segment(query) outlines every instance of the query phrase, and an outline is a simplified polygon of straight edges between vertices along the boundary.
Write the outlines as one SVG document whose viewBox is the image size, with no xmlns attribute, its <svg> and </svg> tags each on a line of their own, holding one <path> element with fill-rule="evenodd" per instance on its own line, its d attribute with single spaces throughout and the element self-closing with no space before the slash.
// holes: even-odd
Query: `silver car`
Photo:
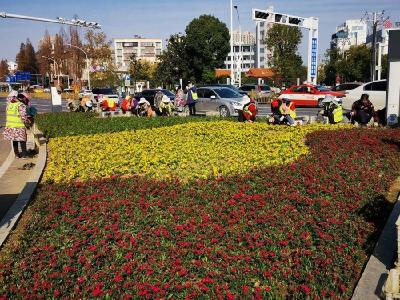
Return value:
<svg viewBox="0 0 400 300">
<path fill-rule="evenodd" d="M 243 100 L 243 95 L 229 88 L 225 87 L 209 86 L 201 87 L 197 89 L 198 98 L 196 102 L 196 113 L 199 114 L 214 115 L 218 115 L 222 117 L 238 116 L 238 111 L 242 109 L 244 104 Z"/>
</svg>

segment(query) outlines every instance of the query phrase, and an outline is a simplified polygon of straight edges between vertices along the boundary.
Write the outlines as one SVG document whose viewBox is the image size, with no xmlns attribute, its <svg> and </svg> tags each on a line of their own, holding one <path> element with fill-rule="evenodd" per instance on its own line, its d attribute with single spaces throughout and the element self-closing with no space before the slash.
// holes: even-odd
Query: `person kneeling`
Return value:
<svg viewBox="0 0 400 300">
<path fill-rule="evenodd" d="M 252 99 L 248 97 L 245 97 L 244 100 L 244 105 L 241 111 L 239 111 L 239 122 L 253 122 L 257 119 L 256 118 L 258 112 L 256 104 L 256 102 Z"/>
<path fill-rule="evenodd" d="M 164 95 L 160 104 L 159 105 L 159 111 L 161 116 L 172 116 L 172 113 L 174 106 L 169 97 L 165 95 Z"/>
</svg>

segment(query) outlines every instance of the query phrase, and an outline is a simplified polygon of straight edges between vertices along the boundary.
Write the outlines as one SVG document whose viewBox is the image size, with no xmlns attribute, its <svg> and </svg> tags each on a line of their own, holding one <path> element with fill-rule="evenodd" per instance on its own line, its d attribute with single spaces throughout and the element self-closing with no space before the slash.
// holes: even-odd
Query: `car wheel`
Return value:
<svg viewBox="0 0 400 300">
<path fill-rule="evenodd" d="M 220 116 L 223 117 L 229 117 L 230 115 L 230 113 L 228 107 L 224 106 L 221 106 L 219 109 Z"/>
<path fill-rule="evenodd" d="M 321 98 L 317 100 L 319 101 L 318 102 L 317 107 L 322 108 L 322 101 L 325 99 Z"/>
</svg>

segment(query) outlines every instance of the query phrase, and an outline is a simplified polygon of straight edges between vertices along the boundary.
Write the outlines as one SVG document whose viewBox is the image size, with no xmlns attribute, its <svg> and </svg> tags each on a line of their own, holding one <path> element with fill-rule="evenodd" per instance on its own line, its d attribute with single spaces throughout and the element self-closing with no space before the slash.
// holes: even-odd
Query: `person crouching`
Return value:
<svg viewBox="0 0 400 300">
<path fill-rule="evenodd" d="M 161 116 L 172 116 L 172 113 L 174 106 L 169 97 L 165 95 L 164 95 L 160 104 L 159 105 L 159 111 Z"/>
<path fill-rule="evenodd" d="M 244 103 L 243 107 L 241 111 L 239 111 L 239 121 L 242 122 L 253 122 L 257 119 L 256 118 L 258 111 L 256 103 L 254 100 L 254 99 L 248 97 L 244 97 Z"/>
</svg>

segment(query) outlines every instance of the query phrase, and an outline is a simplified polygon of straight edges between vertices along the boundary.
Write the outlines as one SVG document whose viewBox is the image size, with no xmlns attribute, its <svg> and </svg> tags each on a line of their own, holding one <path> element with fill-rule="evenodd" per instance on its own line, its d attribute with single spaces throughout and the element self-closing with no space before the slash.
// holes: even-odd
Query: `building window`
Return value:
<svg viewBox="0 0 400 300">
<path fill-rule="evenodd" d="M 154 46 L 153 42 L 141 42 L 141 46 L 144 47 L 153 47 Z"/>
</svg>

